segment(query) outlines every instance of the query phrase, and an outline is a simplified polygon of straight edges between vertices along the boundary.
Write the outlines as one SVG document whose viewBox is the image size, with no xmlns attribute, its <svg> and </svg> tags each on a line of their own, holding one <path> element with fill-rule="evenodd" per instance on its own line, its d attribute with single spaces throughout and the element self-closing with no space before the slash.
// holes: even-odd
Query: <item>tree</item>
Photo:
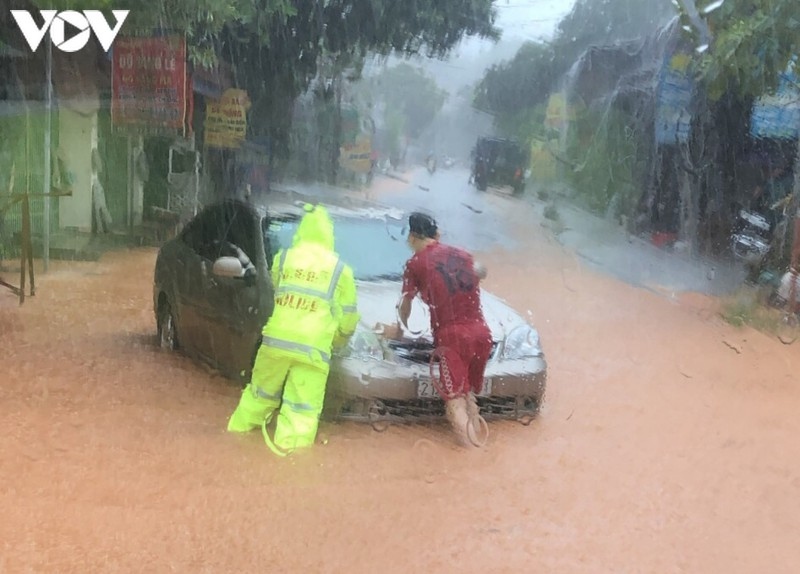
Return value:
<svg viewBox="0 0 800 574">
<path fill-rule="evenodd" d="M 250 93 L 254 103 L 252 117 L 256 120 L 250 125 L 255 133 L 269 135 L 278 149 L 288 150 L 284 143 L 289 140 L 293 103 L 318 74 L 318 63 L 323 60 L 336 62 L 335 69 L 353 71 L 352 78 L 357 78 L 367 54 L 387 55 L 394 52 L 408 55 L 421 53 L 441 58 L 467 34 L 496 39 L 499 33 L 493 26 L 495 16 L 490 0 L 421 0 L 414 3 L 400 2 L 386 3 L 379 0 L 357 1 L 353 0 L 324 3 L 314 0 L 294 0 L 293 5 L 295 13 L 284 20 L 273 19 L 272 26 L 264 36 L 255 36 L 246 25 L 230 26 L 224 35 L 222 53 L 227 53 L 236 64 L 242 86 Z M 341 86 L 340 78 L 331 84 Z M 333 98 L 335 90 L 324 95 Z M 335 172 L 336 161 L 331 164 Z"/>
<path fill-rule="evenodd" d="M 773 91 L 781 76 L 800 53 L 800 20 L 798 16 L 796 0 L 728 0 L 724 2 L 704 0 L 696 6 L 689 0 L 682 0 L 681 16 L 698 42 L 695 70 L 699 79 L 705 85 L 711 102 L 725 100 L 732 92 L 739 97 L 752 99 Z M 791 218 L 795 218 L 800 197 L 800 138 L 798 138 L 794 169 L 793 208 L 786 211 Z M 787 224 L 785 233 L 776 233 L 777 247 L 785 247 L 785 240 L 792 236 L 792 226 Z M 788 250 L 782 249 L 777 258 L 780 265 L 789 263 Z"/>
<path fill-rule="evenodd" d="M 553 46 L 556 56 L 559 75 L 564 74 L 583 52 L 591 46 L 612 44 L 621 41 L 645 38 L 654 32 L 676 14 L 671 0 L 577 0 L 572 10 L 559 24 Z"/>
<path fill-rule="evenodd" d="M 111 10 L 130 10 L 124 26 L 126 31 L 144 31 L 159 28 L 186 34 L 189 51 L 189 58 L 192 63 L 209 67 L 216 63 L 219 42 L 225 30 L 234 27 L 247 27 L 249 32 L 262 41 L 269 42 L 269 33 L 275 22 L 286 22 L 289 17 L 297 14 L 296 3 L 290 0 L 147 0 L 133 4 L 124 0 L 32 0 L 41 9 L 73 10 L 100 9 L 110 14 Z"/>
<path fill-rule="evenodd" d="M 248 129 L 255 135 L 269 135 L 277 151 L 287 151 L 294 102 L 317 75 L 320 60 L 335 61 L 337 70 L 354 70 L 356 77 L 367 54 L 423 54 L 430 57 L 443 57 L 467 35 L 498 39 L 499 31 L 494 27 L 495 13 L 491 0 L 417 0 L 413 2 L 386 2 L 382 0 L 163 0 L 142 0 L 132 10 L 129 2 L 121 0 L 34 0 L 42 7 L 81 9 L 102 7 L 106 12 L 112 9 L 131 9 L 125 28 L 129 31 L 159 28 L 186 32 L 191 64 L 211 67 L 220 57 L 234 64 L 237 86 L 248 91 L 252 104 Z"/>
<path fill-rule="evenodd" d="M 387 114 L 398 114 L 402 120 L 402 124 L 410 138 L 417 138 L 433 121 L 436 115 L 441 109 L 447 98 L 447 93 L 439 88 L 434 78 L 427 74 L 421 69 L 402 62 L 371 79 L 372 94 L 376 101 L 382 102 L 385 106 Z"/>
<path fill-rule="evenodd" d="M 505 125 L 516 126 L 517 131 L 523 128 L 513 120 L 525 114 L 521 108 L 534 108 L 545 103 L 552 92 L 556 91 L 561 80 L 571 67 L 588 48 L 647 36 L 674 16 L 675 12 L 670 0 L 577 0 L 570 13 L 559 23 L 555 38 L 549 42 L 529 42 L 522 46 L 512 60 L 490 67 L 475 90 L 474 101 L 476 107 L 493 114 L 498 118 L 498 127 Z"/>
<path fill-rule="evenodd" d="M 528 42 L 522 46 L 514 57 L 509 61 L 494 65 L 488 69 L 484 77 L 475 89 L 474 104 L 478 109 L 506 117 L 518 115 L 521 110 L 536 106 L 546 101 L 556 78 L 555 53 L 552 45 L 538 42 Z"/>
<path fill-rule="evenodd" d="M 800 54 L 800 17 L 798 13 L 796 0 L 728 0 L 722 3 L 705 0 L 697 8 L 711 35 L 711 45 L 698 45 L 698 52 L 702 54 L 697 60 L 696 69 L 699 77 L 708 88 L 709 96 L 714 100 L 720 99 L 726 92 L 734 91 L 744 97 L 757 97 L 775 88 L 781 73 L 785 72 L 792 57 Z M 684 7 L 681 11 L 683 19 L 691 20 Z M 695 37 L 700 37 L 701 33 L 695 25 L 693 30 Z"/>
</svg>

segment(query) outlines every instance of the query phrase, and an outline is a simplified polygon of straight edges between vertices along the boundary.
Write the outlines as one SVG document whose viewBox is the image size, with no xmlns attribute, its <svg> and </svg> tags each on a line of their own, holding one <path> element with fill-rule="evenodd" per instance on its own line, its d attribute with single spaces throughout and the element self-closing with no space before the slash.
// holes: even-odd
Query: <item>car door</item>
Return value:
<svg viewBox="0 0 800 574">
<path fill-rule="evenodd" d="M 209 315 L 208 320 L 213 327 L 210 332 L 220 370 L 235 376 L 250 369 L 254 351 L 262 328 L 262 305 L 269 294 L 267 269 L 263 251 L 259 246 L 259 215 L 245 205 L 233 203 L 227 207 L 225 217 L 225 228 L 221 230 L 223 243 L 228 247 L 241 250 L 252 265 L 251 276 L 245 279 L 213 277 L 208 286 Z"/>
<path fill-rule="evenodd" d="M 206 209 L 188 223 L 178 238 L 178 245 L 176 250 L 174 275 L 176 287 L 174 298 L 174 303 L 178 320 L 178 332 L 181 346 L 187 354 L 198 356 L 206 356 L 211 353 L 203 309 L 207 304 L 204 293 L 204 276 L 207 272 L 203 259 L 202 254 L 211 232 L 209 228 L 213 227 L 214 215 L 211 209 Z"/>
</svg>

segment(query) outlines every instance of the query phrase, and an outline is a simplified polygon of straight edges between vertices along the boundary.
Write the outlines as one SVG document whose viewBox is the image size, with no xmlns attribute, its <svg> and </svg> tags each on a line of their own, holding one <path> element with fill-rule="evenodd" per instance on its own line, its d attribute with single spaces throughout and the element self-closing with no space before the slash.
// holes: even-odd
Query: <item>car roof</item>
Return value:
<svg viewBox="0 0 800 574">
<path fill-rule="evenodd" d="M 293 215 L 299 217 L 303 216 L 305 204 L 324 205 L 332 217 L 337 218 L 377 219 L 384 220 L 389 219 L 402 220 L 408 215 L 401 209 L 383 205 L 376 202 L 348 197 L 335 198 L 329 197 L 322 198 L 293 191 L 282 191 L 271 191 L 265 198 L 257 203 L 252 203 L 236 198 L 229 198 L 210 203 L 207 207 L 224 205 L 253 212 L 261 218 L 278 215 Z"/>
</svg>

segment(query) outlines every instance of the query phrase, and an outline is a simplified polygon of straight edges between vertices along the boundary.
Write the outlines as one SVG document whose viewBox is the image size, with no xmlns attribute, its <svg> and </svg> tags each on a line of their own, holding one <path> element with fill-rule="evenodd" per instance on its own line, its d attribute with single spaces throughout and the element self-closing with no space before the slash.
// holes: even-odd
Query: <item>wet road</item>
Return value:
<svg viewBox="0 0 800 574">
<path fill-rule="evenodd" d="M 576 208 L 565 201 L 557 201 L 558 227 L 547 221 L 548 228 L 557 228 L 556 238 L 559 242 L 581 258 L 588 267 L 611 275 L 630 284 L 669 294 L 690 291 L 716 295 L 728 294 L 740 287 L 747 273 L 741 266 L 730 262 L 693 258 L 687 253 L 672 252 L 657 247 L 642 238 L 629 235 L 618 225 Z M 391 197 L 392 203 L 407 209 L 416 209 L 422 205 L 440 218 L 447 239 L 475 251 L 489 250 L 499 246 L 508 249 L 516 249 L 520 246 L 519 238 L 508 228 L 511 221 L 519 223 L 525 232 L 530 233 L 527 226 L 538 226 L 543 219 L 545 203 L 536 200 L 532 183 L 524 199 L 509 197 L 509 190 L 490 188 L 488 192 L 481 192 L 467 183 L 469 174 L 464 168 L 439 169 L 433 176 L 422 170 L 415 171 L 411 188 Z"/>
<path fill-rule="evenodd" d="M 578 255 L 591 268 L 608 273 L 630 284 L 650 289 L 663 294 L 669 294 L 687 291 L 699 292 L 717 296 L 729 294 L 740 288 L 747 274 L 743 266 L 733 261 L 715 260 L 692 256 L 687 252 L 677 252 L 657 247 L 644 238 L 629 235 L 620 227 L 607 220 L 590 215 L 567 204 L 562 203 L 557 206 L 563 229 L 558 235 L 559 242 Z"/>
<path fill-rule="evenodd" d="M 495 422 L 487 450 L 473 453 L 457 449 L 443 426 L 394 427 L 382 435 L 358 424 L 325 425 L 321 435 L 329 442 L 292 459 L 274 459 L 258 436 L 234 437 L 223 431 L 239 392 L 232 384 L 183 358 L 155 350 L 150 290 L 155 251 L 147 249 L 111 254 L 97 263 L 54 263 L 50 274 L 36 278 L 40 293 L 19 309 L 11 296 L 0 292 L 0 381 L 0 507 L 0 572 L 235 572 L 275 569 L 285 572 L 521 572 L 597 573 L 614 572 L 792 573 L 797 571 L 800 521 L 800 393 L 797 386 L 800 350 L 746 329 L 738 330 L 718 320 L 714 300 L 697 294 L 666 298 L 595 272 L 548 233 L 536 208 L 492 193 L 475 207 L 473 190 L 453 187 L 439 194 L 380 181 L 375 193 L 388 202 L 415 204 L 417 194 L 431 194 L 425 206 L 440 214 L 444 231 L 469 246 L 484 246 L 480 256 L 491 264 L 487 287 L 529 318 L 540 330 L 550 366 L 549 396 L 541 417 L 529 427 Z M 477 215 L 502 215 L 502 234 Z M 462 199 L 485 214 L 454 210 Z M 502 249 L 505 234 L 517 240 L 513 251 Z"/>
<path fill-rule="evenodd" d="M 406 211 L 423 210 L 435 216 L 439 222 L 443 240 L 453 242 L 473 251 L 485 251 L 499 247 L 513 250 L 519 245 L 516 236 L 507 223 L 509 208 L 514 205 L 512 198 L 501 191 L 485 193 L 468 184 L 469 170 L 459 168 L 438 170 L 432 175 L 423 168 L 415 168 L 402 176 L 408 183 L 384 176 L 377 178 L 372 190 L 368 192 L 352 192 L 353 197 L 363 198 L 389 205 Z M 323 197 L 328 193 L 335 193 L 326 187 L 318 185 L 286 184 L 286 188 L 314 196 Z"/>
<path fill-rule="evenodd" d="M 530 185 L 524 198 L 510 197 L 510 190 L 492 188 L 483 193 L 468 183 L 469 171 L 463 167 L 441 168 L 431 175 L 421 166 L 407 174 L 408 186 L 385 177 L 377 179 L 375 187 L 384 190 L 379 200 L 408 211 L 421 209 L 431 212 L 439 221 L 444 239 L 474 251 L 485 251 L 497 248 L 519 250 L 522 238 L 531 233 L 530 229 L 543 223 L 552 230 L 557 241 L 580 258 L 587 267 L 615 277 L 627 283 L 669 296 L 688 291 L 720 296 L 732 293 L 742 285 L 747 271 L 735 262 L 693 257 L 689 254 L 661 249 L 641 237 L 632 236 L 611 221 L 592 215 L 561 200 L 556 200 L 559 224 L 544 219 L 543 213 L 547 204 L 536 199 L 534 186 Z M 290 188 L 321 196 L 332 191 L 324 186 L 289 185 Z M 515 225 L 521 230 L 521 235 L 511 228 Z M 359 198 L 369 194 L 353 193 Z"/>
</svg>

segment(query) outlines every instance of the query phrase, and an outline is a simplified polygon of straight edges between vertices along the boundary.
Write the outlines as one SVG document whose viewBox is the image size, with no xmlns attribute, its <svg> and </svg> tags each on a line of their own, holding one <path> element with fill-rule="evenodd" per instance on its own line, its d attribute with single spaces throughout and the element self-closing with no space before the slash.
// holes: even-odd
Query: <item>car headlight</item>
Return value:
<svg viewBox="0 0 800 574">
<path fill-rule="evenodd" d="M 359 327 L 350 339 L 346 348 L 342 354 L 349 358 L 365 360 L 384 360 L 384 349 L 377 334 L 370 330 Z"/>
<path fill-rule="evenodd" d="M 501 358 L 509 360 L 540 357 L 543 353 L 540 344 L 539 334 L 536 330 L 526 324 L 515 328 L 510 332 L 505 341 Z"/>
</svg>

